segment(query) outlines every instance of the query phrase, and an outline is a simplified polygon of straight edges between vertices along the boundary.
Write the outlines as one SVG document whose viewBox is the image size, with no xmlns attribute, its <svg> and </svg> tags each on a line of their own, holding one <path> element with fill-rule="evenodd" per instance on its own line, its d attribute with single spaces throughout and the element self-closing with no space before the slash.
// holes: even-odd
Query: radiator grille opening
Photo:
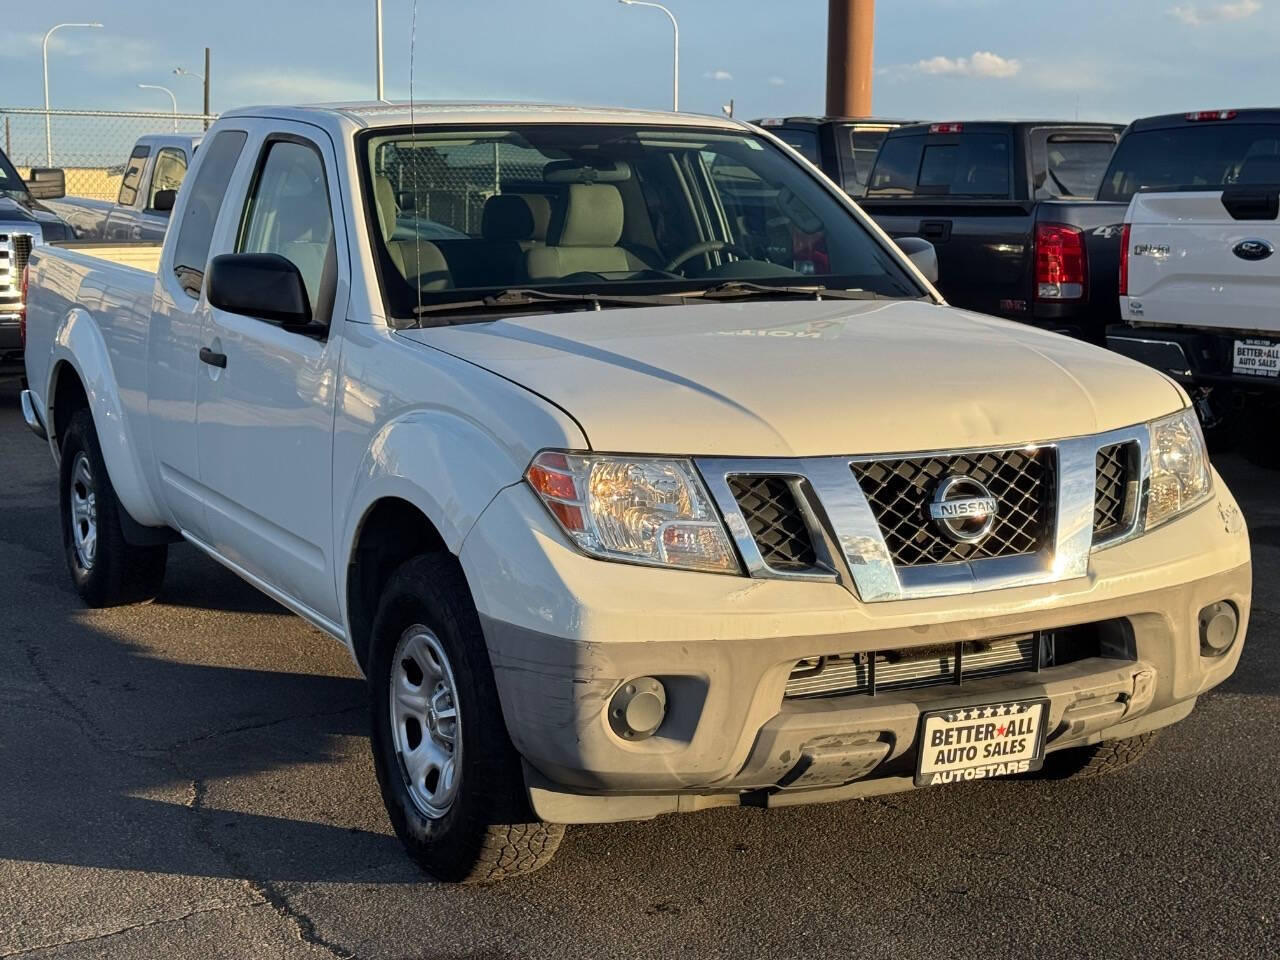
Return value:
<svg viewBox="0 0 1280 960">
<path fill-rule="evenodd" d="M 733 476 L 728 478 L 730 489 L 741 510 L 764 561 L 771 568 L 784 571 L 809 569 L 817 566 L 817 557 L 806 522 L 787 478 L 776 476 Z"/>
<path fill-rule="evenodd" d="M 1132 522 L 1136 498 L 1129 495 L 1133 462 L 1136 457 L 1137 444 L 1126 442 L 1101 447 L 1096 456 L 1096 478 L 1093 526 L 1095 542 L 1104 540 L 1127 529 Z"/>
<path fill-rule="evenodd" d="M 1052 526 L 1053 478 L 1053 450 L 1044 448 L 1018 449 L 918 458 L 892 459 L 853 463 L 853 471 L 879 524 L 895 564 L 903 567 L 1036 553 L 1044 544 Z M 999 503 L 997 521 L 988 536 L 976 543 L 957 542 L 944 534 L 929 517 L 929 505 L 938 486 L 951 476 L 966 476 L 981 483 Z"/>
</svg>

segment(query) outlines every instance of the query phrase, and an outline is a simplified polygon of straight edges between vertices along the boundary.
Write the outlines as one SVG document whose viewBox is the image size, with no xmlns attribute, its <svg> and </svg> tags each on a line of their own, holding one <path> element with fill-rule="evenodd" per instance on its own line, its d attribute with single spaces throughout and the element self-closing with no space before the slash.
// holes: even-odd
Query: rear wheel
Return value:
<svg viewBox="0 0 1280 960">
<path fill-rule="evenodd" d="M 158 593 L 163 582 L 168 546 L 134 546 L 125 540 L 121 520 L 123 509 L 117 498 L 108 474 L 90 411 L 81 409 L 72 416 L 62 443 L 60 471 L 61 512 L 64 551 L 74 584 L 83 601 L 91 607 L 106 607 L 152 600 Z"/>
<path fill-rule="evenodd" d="M 551 861 L 565 828 L 540 822 L 529 807 L 519 757 L 508 737 L 480 623 L 464 578 L 453 557 L 428 555 L 408 561 L 394 573 L 384 591 L 375 621 L 367 675 L 371 686 L 372 749 L 381 792 L 393 826 L 411 858 L 436 879 L 457 882 L 490 882 L 531 872 Z"/>
<path fill-rule="evenodd" d="M 1147 753 L 1156 737 L 1156 732 L 1152 731 L 1129 738 L 1104 741 L 1097 744 L 1061 750 L 1047 755 L 1041 770 L 1032 776 L 1044 779 L 1083 779 L 1107 774 L 1130 766 Z"/>
</svg>

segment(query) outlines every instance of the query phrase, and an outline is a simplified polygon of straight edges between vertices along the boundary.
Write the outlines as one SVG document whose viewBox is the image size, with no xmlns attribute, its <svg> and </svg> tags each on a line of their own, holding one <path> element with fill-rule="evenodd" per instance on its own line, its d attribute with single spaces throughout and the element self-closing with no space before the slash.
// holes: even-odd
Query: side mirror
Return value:
<svg viewBox="0 0 1280 960">
<path fill-rule="evenodd" d="M 240 253 L 215 256 L 210 263 L 206 279 L 208 300 L 211 306 L 229 312 L 269 321 L 287 329 L 307 328 L 311 321 L 311 308 L 303 279 L 296 265 L 279 254 L 260 254 Z"/>
<path fill-rule="evenodd" d="M 65 172 L 59 168 L 38 168 L 32 168 L 26 183 L 28 191 L 33 199 L 58 199 L 65 196 Z"/>
<path fill-rule="evenodd" d="M 930 242 L 918 237 L 902 237 L 895 241 L 899 248 L 932 284 L 937 284 L 939 276 L 938 261 L 935 246 Z"/>
<path fill-rule="evenodd" d="M 176 200 L 177 191 L 172 189 L 163 189 L 156 192 L 152 201 L 152 211 L 160 213 L 169 213 L 174 207 Z"/>
</svg>

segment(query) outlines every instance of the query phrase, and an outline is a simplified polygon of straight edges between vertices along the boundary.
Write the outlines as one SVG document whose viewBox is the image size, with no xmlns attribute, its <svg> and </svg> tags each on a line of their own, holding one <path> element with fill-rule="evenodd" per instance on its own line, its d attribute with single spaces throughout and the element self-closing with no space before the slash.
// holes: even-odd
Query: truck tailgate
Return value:
<svg viewBox="0 0 1280 960">
<path fill-rule="evenodd" d="M 1277 220 L 1277 189 L 1234 187 L 1229 190 L 1135 194 L 1125 221 L 1131 225 L 1128 246 L 1128 296 L 1120 297 L 1121 316 L 1131 324 L 1223 329 L 1272 335 L 1280 334 L 1280 257 L 1273 255 L 1280 244 L 1280 224 Z"/>
</svg>

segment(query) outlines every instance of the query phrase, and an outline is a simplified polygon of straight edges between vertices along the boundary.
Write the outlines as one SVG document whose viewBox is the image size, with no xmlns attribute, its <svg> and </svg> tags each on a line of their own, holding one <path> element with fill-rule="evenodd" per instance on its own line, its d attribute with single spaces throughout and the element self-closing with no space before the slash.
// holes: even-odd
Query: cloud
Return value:
<svg viewBox="0 0 1280 960">
<path fill-rule="evenodd" d="M 1236 0 L 1236 2 L 1221 3 L 1205 7 L 1192 4 L 1182 4 L 1171 7 L 1165 13 L 1186 25 L 1196 27 L 1212 23 L 1242 20 L 1253 16 L 1263 8 L 1260 0 Z"/>
<path fill-rule="evenodd" d="M 970 76 L 1005 79 L 1016 76 L 1022 68 L 1021 61 L 1011 58 L 1006 58 L 992 52 L 978 51 L 969 57 L 950 58 L 942 55 L 918 61 L 911 68 L 918 72 L 935 76 Z"/>
<path fill-rule="evenodd" d="M 325 72 L 291 69 L 287 71 L 239 71 L 229 85 L 232 101 L 241 103 L 253 101 L 261 102 L 310 103 L 372 99 L 372 84 L 360 82 Z"/>
<path fill-rule="evenodd" d="M 728 71 L 720 68 L 716 70 L 704 73 L 704 78 L 716 81 L 729 81 L 733 80 L 733 75 Z"/>
<path fill-rule="evenodd" d="M 768 78 L 768 82 L 771 86 L 778 87 L 786 86 L 786 81 L 783 77 L 774 75 Z"/>
</svg>

